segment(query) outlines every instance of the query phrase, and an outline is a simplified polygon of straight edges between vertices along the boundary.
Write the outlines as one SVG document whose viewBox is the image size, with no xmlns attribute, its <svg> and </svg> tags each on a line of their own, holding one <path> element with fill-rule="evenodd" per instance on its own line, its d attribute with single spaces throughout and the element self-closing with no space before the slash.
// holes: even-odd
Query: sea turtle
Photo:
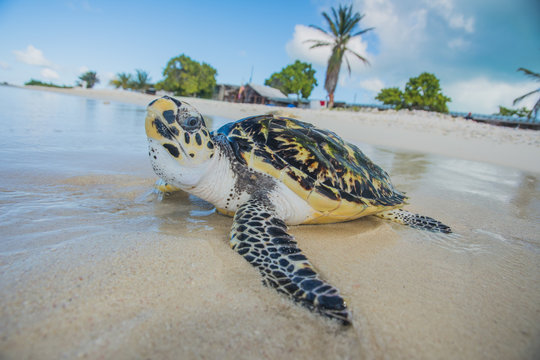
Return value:
<svg viewBox="0 0 540 360">
<path fill-rule="evenodd" d="M 417 228 L 444 233 L 452 232 L 449 227 L 433 219 L 401 210 L 407 198 L 393 187 L 386 172 L 369 160 L 356 146 L 345 141 L 332 132 L 295 119 L 273 115 L 254 116 L 230 123 L 211 133 L 200 113 L 188 103 L 164 95 L 148 104 L 145 126 L 149 144 L 149 154 L 154 171 L 166 184 L 163 189 L 179 188 L 213 204 L 219 212 L 234 217 L 229 245 L 262 273 L 263 282 L 308 307 L 348 325 L 352 319 L 345 302 L 337 289 L 323 280 L 289 234 L 287 225 L 329 223 L 347 221 L 368 215 L 373 215 Z"/>
</svg>

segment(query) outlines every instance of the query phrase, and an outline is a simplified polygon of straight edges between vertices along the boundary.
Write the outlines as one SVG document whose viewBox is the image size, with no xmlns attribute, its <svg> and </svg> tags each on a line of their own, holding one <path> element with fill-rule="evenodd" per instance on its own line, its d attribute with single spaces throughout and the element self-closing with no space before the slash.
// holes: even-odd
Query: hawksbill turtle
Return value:
<svg viewBox="0 0 540 360">
<path fill-rule="evenodd" d="M 249 117 L 225 125 L 213 133 L 209 131 L 201 114 L 190 104 L 165 95 L 148 104 L 145 127 L 149 145 L 149 155 L 154 172 L 163 180 L 161 190 L 181 189 L 213 204 L 219 212 L 234 217 L 230 237 L 230 246 L 262 273 L 264 283 L 308 307 L 345 324 L 351 324 L 351 315 L 343 298 L 338 290 L 323 279 L 299 248 L 286 225 L 332 223 L 352 220 L 369 215 L 374 215 L 416 228 L 445 233 L 451 232 L 449 227 L 429 217 L 418 215 L 402 210 L 408 197 L 394 188 L 387 173 L 364 155 L 356 146 L 345 141 L 334 133 L 295 119 L 273 115 L 264 115 Z"/>
</svg>

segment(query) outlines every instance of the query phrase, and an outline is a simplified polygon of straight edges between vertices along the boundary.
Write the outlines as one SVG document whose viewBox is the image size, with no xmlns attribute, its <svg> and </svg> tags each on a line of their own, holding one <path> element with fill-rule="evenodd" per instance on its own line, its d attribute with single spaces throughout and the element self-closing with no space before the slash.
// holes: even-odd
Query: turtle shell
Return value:
<svg viewBox="0 0 540 360">
<path fill-rule="evenodd" d="M 364 155 L 358 147 L 345 141 L 331 131 L 318 128 L 308 123 L 289 118 L 272 115 L 263 115 L 246 118 L 223 126 L 216 132 L 226 136 L 230 142 L 237 158 L 249 167 L 272 176 L 282 182 L 310 205 L 316 211 L 307 223 L 323 223 L 350 220 L 363 216 L 400 207 L 404 204 L 406 197 L 392 186 L 388 174 Z"/>
</svg>

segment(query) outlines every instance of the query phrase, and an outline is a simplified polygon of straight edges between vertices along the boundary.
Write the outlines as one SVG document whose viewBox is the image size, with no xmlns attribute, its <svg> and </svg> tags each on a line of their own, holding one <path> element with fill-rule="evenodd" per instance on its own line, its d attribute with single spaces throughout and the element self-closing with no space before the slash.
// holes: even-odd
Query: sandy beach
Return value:
<svg viewBox="0 0 540 360">
<path fill-rule="evenodd" d="M 456 158 L 490 163 L 538 173 L 540 169 L 540 131 L 508 128 L 478 123 L 442 114 L 420 111 L 388 111 L 368 110 L 360 112 L 303 109 L 274 107 L 250 104 L 239 104 L 195 98 L 180 98 L 196 107 L 205 115 L 219 116 L 235 120 L 254 115 L 275 111 L 334 131 L 350 141 L 360 142 L 405 150 L 436 154 Z M 108 101 L 115 101 L 146 106 L 155 96 L 129 91 L 79 88 L 62 89 L 31 86 L 27 87 Z"/>
<path fill-rule="evenodd" d="M 144 132 L 144 111 L 123 104 L 145 105 L 156 97 L 117 90 L 49 89 L 0 89 L 7 98 L 14 90 L 18 103 L 6 103 L 2 123 L 8 135 L 0 147 L 2 180 L 0 187 L 0 359 L 489 359 L 538 359 L 540 351 L 540 131 L 496 127 L 427 112 L 357 112 L 291 109 L 184 98 L 206 115 L 235 119 L 276 110 L 334 131 L 350 141 L 365 145 L 366 153 L 390 173 L 395 185 L 411 197 L 409 209 L 444 221 L 453 227 L 453 235 L 431 234 L 370 217 L 342 224 L 298 226 L 290 228 L 302 249 L 325 278 L 342 291 L 352 312 L 354 325 L 347 328 L 311 312 L 262 285 L 257 271 L 229 247 L 227 236 L 232 219 L 216 214 L 211 205 L 182 192 L 159 199 L 151 192 L 155 177 L 148 161 Z"/>
</svg>

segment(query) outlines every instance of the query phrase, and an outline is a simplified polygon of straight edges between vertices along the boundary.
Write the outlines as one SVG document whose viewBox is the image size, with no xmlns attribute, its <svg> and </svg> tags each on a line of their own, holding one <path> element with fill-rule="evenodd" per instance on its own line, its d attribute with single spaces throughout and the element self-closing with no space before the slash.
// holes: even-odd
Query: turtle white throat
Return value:
<svg viewBox="0 0 540 360">
<path fill-rule="evenodd" d="M 149 156 L 155 173 L 166 182 L 185 191 L 189 192 L 217 206 L 221 205 L 228 191 L 233 187 L 234 177 L 229 161 L 212 139 L 200 113 L 190 105 L 172 98 L 167 97 L 156 100 L 149 105 L 145 124 L 149 147 Z"/>
</svg>

